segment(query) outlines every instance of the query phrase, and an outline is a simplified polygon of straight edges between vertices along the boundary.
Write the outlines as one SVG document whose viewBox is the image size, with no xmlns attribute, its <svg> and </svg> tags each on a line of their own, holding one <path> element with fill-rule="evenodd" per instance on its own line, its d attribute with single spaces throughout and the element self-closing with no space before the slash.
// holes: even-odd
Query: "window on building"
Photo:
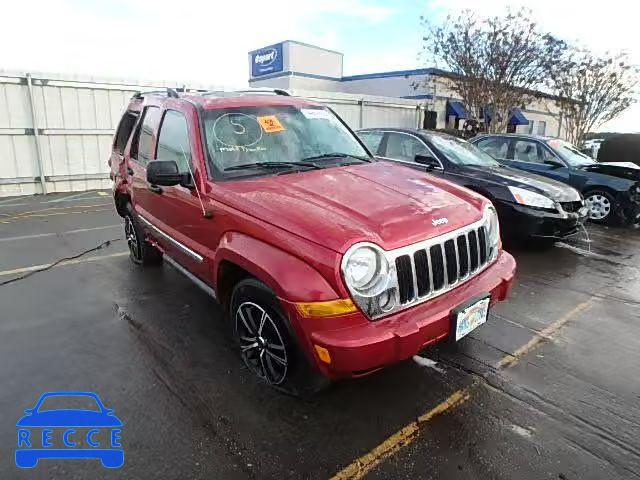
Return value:
<svg viewBox="0 0 640 480">
<path fill-rule="evenodd" d="M 378 150 L 384 134 L 383 132 L 366 131 L 364 132 L 359 132 L 358 135 L 365 144 L 374 155 L 378 154 Z"/>
<path fill-rule="evenodd" d="M 479 141 L 477 145 L 478 147 L 493 157 L 499 159 L 503 158 L 507 158 L 509 138 L 495 137 Z"/>
<path fill-rule="evenodd" d="M 132 158 L 145 165 L 152 159 L 152 154 L 151 149 L 155 130 L 158 124 L 160 113 L 160 109 L 157 107 L 150 106 L 145 108 L 144 114 L 141 126 L 138 129 L 136 134 L 137 138 L 132 142 L 131 157 Z"/>
<path fill-rule="evenodd" d="M 114 146 L 115 151 L 123 155 L 126 145 L 135 125 L 137 118 L 137 114 L 131 112 L 127 112 L 122 118 L 118 127 L 117 132 L 115 139 Z"/>
<path fill-rule="evenodd" d="M 516 140 L 514 144 L 514 160 L 532 163 L 540 163 L 537 148 L 537 143 L 532 141 L 526 140 Z"/>
<path fill-rule="evenodd" d="M 188 173 L 192 164 L 191 157 L 191 148 L 189 140 L 188 129 L 186 118 L 179 112 L 172 110 L 167 110 L 161 125 L 158 140 L 156 159 L 166 161 L 175 161 L 178 166 L 179 173 Z"/>
<path fill-rule="evenodd" d="M 384 156 L 392 159 L 396 159 L 413 162 L 417 154 L 428 154 L 428 149 L 424 143 L 415 137 L 401 133 L 389 133 L 387 140 L 386 153 Z"/>
<path fill-rule="evenodd" d="M 546 121 L 538 121 L 537 128 L 537 134 L 543 136 L 545 135 L 546 127 Z"/>
<path fill-rule="evenodd" d="M 528 132 L 529 134 L 533 134 L 534 130 L 534 122 L 533 120 L 529 120 L 528 127 Z"/>
</svg>

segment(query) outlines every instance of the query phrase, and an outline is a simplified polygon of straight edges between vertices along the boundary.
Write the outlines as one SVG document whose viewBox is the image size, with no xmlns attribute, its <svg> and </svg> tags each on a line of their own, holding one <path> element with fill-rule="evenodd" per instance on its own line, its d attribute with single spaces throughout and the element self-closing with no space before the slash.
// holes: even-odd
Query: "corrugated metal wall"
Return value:
<svg viewBox="0 0 640 480">
<path fill-rule="evenodd" d="M 136 91 L 176 86 L 176 82 L 146 82 L 103 80 L 86 77 L 28 74 L 21 72 L 0 72 L 0 196 L 25 195 L 56 192 L 80 191 L 110 187 L 107 162 L 111 146 L 113 131 L 132 94 Z M 395 99 L 323 92 L 295 91 L 296 95 L 311 97 L 332 107 L 353 128 L 380 126 L 417 126 L 421 111 L 416 102 Z M 189 88 L 207 88 L 207 86 L 189 84 Z"/>
</svg>

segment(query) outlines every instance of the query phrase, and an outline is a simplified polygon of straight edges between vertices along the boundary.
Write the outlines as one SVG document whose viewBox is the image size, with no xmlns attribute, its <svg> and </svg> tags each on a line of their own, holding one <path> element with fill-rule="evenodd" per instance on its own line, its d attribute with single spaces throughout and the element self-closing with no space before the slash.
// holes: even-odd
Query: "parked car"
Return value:
<svg viewBox="0 0 640 480">
<path fill-rule="evenodd" d="M 479 136 L 471 140 L 478 147 L 507 165 L 542 175 L 569 184 L 581 192 L 589 209 L 589 219 L 598 223 L 640 223 L 640 168 L 630 164 L 606 164 L 598 163 L 567 142 L 559 139 L 540 136 L 512 134 L 491 134 Z"/>
<path fill-rule="evenodd" d="M 487 320 L 487 308 L 508 296 L 515 270 L 514 258 L 502 250 L 496 209 L 481 196 L 440 179 L 430 178 L 406 167 L 376 160 L 340 118 L 323 105 L 274 91 L 270 93 L 220 93 L 184 95 L 139 94 L 132 99 L 115 136 L 110 164 L 115 182 L 113 193 L 117 212 L 123 217 L 132 262 L 146 266 L 164 259 L 220 301 L 229 314 L 239 352 L 248 370 L 264 381 L 296 393 L 307 392 L 319 375 L 332 379 L 361 376 L 410 357 L 428 345 L 450 338 L 455 342 Z"/>
<path fill-rule="evenodd" d="M 453 182 L 480 193 L 492 201 L 498 212 L 502 231 L 504 235 L 515 241 L 535 239 L 536 244 L 549 244 L 578 232 L 587 217 L 587 209 L 579 192 L 570 186 L 537 175 L 506 167 L 467 141 L 442 133 L 427 130 L 380 128 L 358 130 L 358 135 L 376 155 L 423 171 L 427 169 L 431 174 Z"/>
</svg>

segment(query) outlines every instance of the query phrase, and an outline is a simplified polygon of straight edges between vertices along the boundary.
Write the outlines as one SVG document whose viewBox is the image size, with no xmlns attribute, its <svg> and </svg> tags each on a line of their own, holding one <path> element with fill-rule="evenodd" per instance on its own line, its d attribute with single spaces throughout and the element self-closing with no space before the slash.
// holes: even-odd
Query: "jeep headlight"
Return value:
<svg viewBox="0 0 640 480">
<path fill-rule="evenodd" d="M 508 188 L 517 203 L 527 206 L 539 208 L 552 209 L 556 208 L 555 202 L 549 198 L 545 196 L 529 190 L 517 187 L 510 187 Z"/>
<path fill-rule="evenodd" d="M 369 318 L 374 318 L 390 311 L 395 307 L 396 301 L 397 280 L 395 270 L 391 268 L 384 251 L 376 245 L 371 243 L 361 243 L 353 246 L 346 252 L 342 260 L 342 272 L 345 283 L 354 301 Z"/>
<path fill-rule="evenodd" d="M 497 258 L 501 245 L 499 221 L 497 213 L 495 209 L 492 205 L 488 205 L 485 209 L 484 215 L 485 219 L 485 224 L 487 231 L 487 236 L 488 258 L 490 262 Z"/>
</svg>

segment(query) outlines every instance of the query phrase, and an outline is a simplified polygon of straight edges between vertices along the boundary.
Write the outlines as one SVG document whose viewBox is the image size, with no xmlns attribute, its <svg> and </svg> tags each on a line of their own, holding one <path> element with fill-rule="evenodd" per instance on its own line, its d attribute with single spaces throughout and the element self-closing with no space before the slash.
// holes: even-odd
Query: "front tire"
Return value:
<svg viewBox="0 0 640 480">
<path fill-rule="evenodd" d="M 618 210 L 618 205 L 613 196 L 607 192 L 598 190 L 594 190 L 586 193 L 585 196 L 585 204 L 589 209 L 589 220 L 595 223 L 606 224 L 610 224 L 614 222 L 615 216 Z"/>
<path fill-rule="evenodd" d="M 129 249 L 131 261 L 138 265 L 159 265 L 162 261 L 162 253 L 147 241 L 145 240 L 144 233 L 137 219 L 132 205 L 128 203 L 125 209 L 126 212 L 124 218 L 125 236 Z"/>
<path fill-rule="evenodd" d="M 234 287 L 229 308 L 233 332 L 240 355 L 248 370 L 262 381 L 272 387 L 297 396 L 310 396 L 329 383 L 312 369 L 296 341 L 294 333 L 275 295 L 267 286 L 255 279 L 249 278 L 241 281 Z"/>
</svg>

